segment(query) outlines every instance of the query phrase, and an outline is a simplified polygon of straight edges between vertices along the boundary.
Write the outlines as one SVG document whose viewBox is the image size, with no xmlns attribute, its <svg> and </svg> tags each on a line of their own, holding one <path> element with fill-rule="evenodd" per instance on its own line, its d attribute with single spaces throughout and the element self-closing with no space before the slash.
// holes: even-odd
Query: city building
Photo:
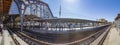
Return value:
<svg viewBox="0 0 120 45">
<path fill-rule="evenodd" d="M 102 18 L 97 20 L 100 22 L 103 22 L 101 23 L 99 24 L 101 25 L 105 25 L 102 23 L 107 23 L 108 21 L 106 19 Z"/>
<path fill-rule="evenodd" d="M 106 19 L 102 18 L 98 20 L 101 22 L 108 22 Z"/>
<path fill-rule="evenodd" d="M 120 14 L 117 14 L 119 15 L 115 18 L 115 22 L 114 22 L 116 27 L 119 29 L 120 29 Z"/>
</svg>

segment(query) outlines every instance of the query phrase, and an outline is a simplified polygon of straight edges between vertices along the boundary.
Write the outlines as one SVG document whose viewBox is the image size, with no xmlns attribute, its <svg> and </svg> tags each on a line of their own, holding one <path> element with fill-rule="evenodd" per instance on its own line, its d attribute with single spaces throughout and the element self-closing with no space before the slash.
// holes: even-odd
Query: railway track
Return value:
<svg viewBox="0 0 120 45">
<path fill-rule="evenodd" d="M 13 30 L 11 30 L 8 28 L 6 28 L 8 31 L 15 44 L 16 45 L 81 45 L 79 44 L 89 45 L 91 43 L 101 35 L 108 27 L 103 28 L 105 29 L 100 30 L 97 32 L 91 35 L 80 40 L 74 41 L 75 42 L 65 43 L 53 43 L 47 42 L 40 40 L 37 39 L 32 37 L 33 36 L 28 35 L 24 32 L 17 31 Z M 16 34 L 20 39 L 26 43 L 27 44 L 22 44 L 16 37 L 14 34 Z M 101 45 L 106 37 L 105 36 L 106 36 L 108 32 L 107 31 L 106 35 L 104 35 L 104 37 L 102 39 L 99 44 Z M 36 36 L 35 34 L 34 36 Z"/>
<path fill-rule="evenodd" d="M 18 39 L 16 34 L 13 32 L 8 28 L 7 29 L 8 31 L 15 44 L 16 45 L 22 45 L 22 42 L 20 41 L 24 41 L 19 39 Z M 25 45 L 26 45 L 26 44 L 25 43 Z"/>
<path fill-rule="evenodd" d="M 105 29 L 109 28 L 108 27 L 104 28 L 104 29 L 97 32 L 81 40 L 69 43 L 59 44 L 51 43 L 42 41 L 32 37 L 24 33 L 19 31 L 15 32 L 15 34 L 17 34 L 21 39 L 22 37 L 22 41 L 23 40 L 29 44 L 29 45 L 33 44 L 38 45 L 76 45 L 83 44 L 88 45 L 89 44 L 99 37 L 105 30 Z M 34 36 L 35 36 L 35 35 L 34 34 Z"/>
<path fill-rule="evenodd" d="M 17 41 L 19 40 L 15 40 L 17 39 L 15 38 L 12 31 L 8 30 L 13 40 L 16 45 L 20 45 L 21 44 Z"/>
</svg>

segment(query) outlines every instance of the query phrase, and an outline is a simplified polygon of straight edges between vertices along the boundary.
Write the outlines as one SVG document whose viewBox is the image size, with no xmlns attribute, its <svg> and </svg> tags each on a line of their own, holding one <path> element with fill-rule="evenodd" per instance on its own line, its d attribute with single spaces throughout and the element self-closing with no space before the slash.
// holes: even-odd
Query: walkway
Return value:
<svg viewBox="0 0 120 45">
<path fill-rule="evenodd" d="M 8 31 L 7 30 L 3 30 L 3 44 L 1 45 L 15 45 L 15 44 L 10 35 Z"/>
<path fill-rule="evenodd" d="M 13 34 L 13 38 L 12 38 L 10 34 L 7 29 L 3 29 L 3 36 L 0 35 L 0 45 L 16 45 L 15 41 L 12 39 L 14 38 L 15 39 L 17 40 L 20 45 L 29 45 L 25 42 L 19 37 L 15 34 Z"/>
<path fill-rule="evenodd" d="M 2 37 L 3 37 L 0 33 L 0 45 L 1 45 L 2 41 Z"/>
<path fill-rule="evenodd" d="M 120 30 L 115 29 L 117 28 L 112 27 L 109 33 L 106 38 L 104 43 L 102 44 L 105 45 L 120 45 Z"/>
</svg>

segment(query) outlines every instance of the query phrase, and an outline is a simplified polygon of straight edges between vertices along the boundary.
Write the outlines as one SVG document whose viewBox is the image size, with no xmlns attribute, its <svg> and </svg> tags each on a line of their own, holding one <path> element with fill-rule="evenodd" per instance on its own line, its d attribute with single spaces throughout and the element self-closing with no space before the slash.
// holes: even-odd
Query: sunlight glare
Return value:
<svg viewBox="0 0 120 45">
<path fill-rule="evenodd" d="M 71 3 L 76 3 L 78 1 L 76 0 L 66 0 L 66 2 Z"/>
</svg>

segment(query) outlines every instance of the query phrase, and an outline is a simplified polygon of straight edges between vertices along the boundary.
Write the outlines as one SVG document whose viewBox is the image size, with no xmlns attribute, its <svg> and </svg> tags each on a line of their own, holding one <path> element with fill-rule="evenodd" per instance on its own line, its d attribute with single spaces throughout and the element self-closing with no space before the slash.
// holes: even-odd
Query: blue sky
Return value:
<svg viewBox="0 0 120 45">
<path fill-rule="evenodd" d="M 104 18 L 110 21 L 114 21 L 114 18 L 118 15 L 116 14 L 120 13 L 120 0 L 44 0 L 44 2 L 48 3 L 52 11 L 54 16 L 59 17 L 59 14 L 60 2 L 62 6 L 61 5 L 62 9 L 61 7 L 62 14 L 61 17 L 64 18 L 76 18 L 83 19 L 92 20 L 96 20 L 100 18 Z"/>
</svg>

